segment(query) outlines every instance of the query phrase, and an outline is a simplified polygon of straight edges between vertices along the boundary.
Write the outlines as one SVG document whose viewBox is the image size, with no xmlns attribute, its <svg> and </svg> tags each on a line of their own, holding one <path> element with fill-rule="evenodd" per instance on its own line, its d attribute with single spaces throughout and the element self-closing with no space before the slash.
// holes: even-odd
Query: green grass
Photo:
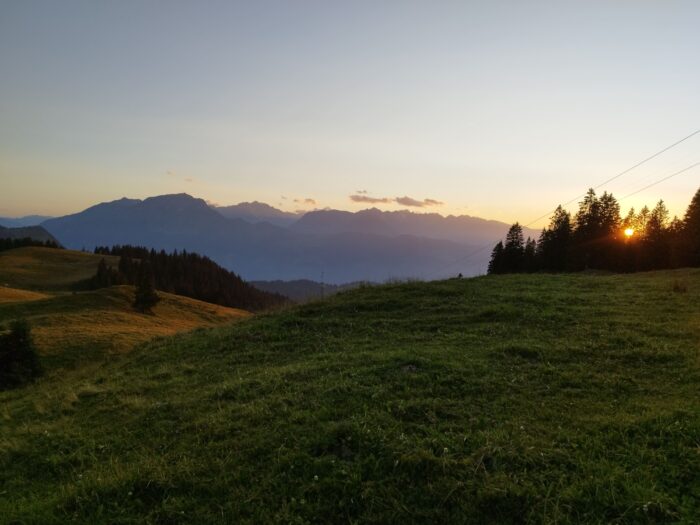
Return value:
<svg viewBox="0 0 700 525">
<path fill-rule="evenodd" d="M 73 285 L 80 281 L 90 278 L 95 274 L 100 260 L 104 257 L 109 265 L 116 267 L 119 261 L 119 257 L 97 255 L 76 251 L 39 247 L 26 247 L 0 252 L 0 286 L 16 288 L 27 290 L 52 291 L 66 291 L 71 289 Z"/>
<path fill-rule="evenodd" d="M 8 523 L 475 523 L 695 523 L 700 521 L 700 270 L 623 276 L 507 276 L 362 288 L 315 303 L 231 325 L 153 341 L 133 352 L 83 368 L 54 372 L 25 389 L 0 393 L 0 521 Z"/>
<path fill-rule="evenodd" d="M 228 308 L 176 295 L 160 292 L 161 300 L 150 316 L 133 309 L 134 289 L 130 286 L 119 286 L 84 292 L 70 292 L 78 282 L 83 281 L 94 275 L 102 256 L 67 250 L 33 247 L 0 252 L 0 331 L 15 319 L 24 318 L 30 323 L 37 347 L 49 366 L 82 366 L 87 362 L 110 354 L 127 352 L 139 344 L 156 337 L 169 335 L 201 327 L 218 325 L 248 317 L 250 313 L 237 309 Z M 107 257 L 110 264 L 116 265 L 119 258 Z"/>
<path fill-rule="evenodd" d="M 30 324 L 37 348 L 50 366 L 75 366 L 85 364 L 86 360 L 99 358 L 105 355 L 128 352 L 138 345 L 155 337 L 171 335 L 203 327 L 219 325 L 246 318 L 250 315 L 247 311 L 229 308 L 159 291 L 161 300 L 153 309 L 152 314 L 143 314 L 133 308 L 134 286 L 115 286 L 92 291 L 14 302 L 0 303 L 0 328 L 15 319 L 25 318 Z"/>
</svg>

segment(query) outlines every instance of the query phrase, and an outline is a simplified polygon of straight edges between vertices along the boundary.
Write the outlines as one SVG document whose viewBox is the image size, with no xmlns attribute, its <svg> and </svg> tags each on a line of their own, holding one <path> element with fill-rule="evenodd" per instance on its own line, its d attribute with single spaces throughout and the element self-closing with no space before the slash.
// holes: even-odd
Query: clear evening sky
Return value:
<svg viewBox="0 0 700 525">
<path fill-rule="evenodd" d="M 349 199 L 354 193 L 388 201 L 376 204 L 383 209 L 402 209 L 396 197 L 443 202 L 412 210 L 475 215 L 507 221 L 528 221 L 700 128 L 700 2 L 667 0 L 418 2 L 252 1 L 248 2 L 22 1 L 0 1 L 0 215 L 66 214 L 104 200 L 185 192 L 222 204 L 258 199 L 289 210 L 327 206 L 357 211 L 370 205 Z M 700 135 L 607 186 L 620 197 L 700 160 Z M 674 213 L 682 213 L 700 182 L 698 167 L 623 202 L 623 208 L 663 198 Z"/>
</svg>

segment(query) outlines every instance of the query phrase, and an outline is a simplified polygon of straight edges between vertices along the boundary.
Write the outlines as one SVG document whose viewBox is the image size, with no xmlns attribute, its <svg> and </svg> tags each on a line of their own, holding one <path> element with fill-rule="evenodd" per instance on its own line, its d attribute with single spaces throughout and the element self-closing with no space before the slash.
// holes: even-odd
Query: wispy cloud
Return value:
<svg viewBox="0 0 700 525">
<path fill-rule="evenodd" d="M 425 207 L 440 206 L 444 204 L 443 202 L 433 199 L 428 198 L 421 200 L 416 199 L 406 196 L 393 198 L 383 197 L 372 197 L 359 191 L 349 197 L 351 201 L 358 203 L 368 203 L 373 204 L 384 203 L 382 204 L 396 203 L 404 206 L 421 208 Z"/>
<path fill-rule="evenodd" d="M 317 203 L 316 199 L 310 198 L 299 198 L 297 199 L 293 199 L 293 202 L 298 204 L 311 205 L 316 205 Z"/>
<path fill-rule="evenodd" d="M 357 203 L 370 203 L 374 204 L 379 203 L 390 203 L 392 199 L 386 198 L 377 198 L 366 195 L 356 194 L 352 194 L 354 195 L 350 195 L 350 200 Z"/>
</svg>

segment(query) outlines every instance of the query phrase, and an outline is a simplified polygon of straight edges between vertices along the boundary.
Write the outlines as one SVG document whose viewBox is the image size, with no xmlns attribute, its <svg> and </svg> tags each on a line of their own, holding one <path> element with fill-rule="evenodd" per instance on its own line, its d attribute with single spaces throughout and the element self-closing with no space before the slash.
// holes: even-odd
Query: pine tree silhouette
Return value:
<svg viewBox="0 0 700 525">
<path fill-rule="evenodd" d="M 136 309 L 144 313 L 152 313 L 152 308 L 161 300 L 155 289 L 153 272 L 149 261 L 142 261 L 139 265 L 135 297 L 133 305 Z"/>
</svg>

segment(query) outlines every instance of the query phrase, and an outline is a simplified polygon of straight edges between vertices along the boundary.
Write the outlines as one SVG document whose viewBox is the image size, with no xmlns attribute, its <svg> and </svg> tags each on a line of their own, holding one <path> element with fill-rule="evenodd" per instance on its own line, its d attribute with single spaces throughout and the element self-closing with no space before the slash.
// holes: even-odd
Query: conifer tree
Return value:
<svg viewBox="0 0 700 525">
<path fill-rule="evenodd" d="M 517 273 L 523 271 L 524 249 L 524 240 L 523 231 L 521 225 L 517 222 L 511 226 L 507 234 L 503 251 L 503 269 L 505 273 Z"/>
<path fill-rule="evenodd" d="M 522 270 L 527 273 L 532 273 L 538 271 L 537 246 L 536 241 L 528 237 L 526 241 L 523 253 L 523 266 Z"/>
<path fill-rule="evenodd" d="M 697 190 L 687 210 L 683 221 L 682 240 L 683 251 L 684 253 L 683 261 L 685 265 L 696 267 L 700 266 L 700 189 Z"/>
<path fill-rule="evenodd" d="M 491 258 L 488 267 L 488 274 L 499 274 L 503 273 L 503 253 L 504 249 L 503 244 L 500 240 L 494 248 L 492 252 Z"/>
<path fill-rule="evenodd" d="M 142 261 L 139 265 L 135 297 L 133 305 L 136 309 L 144 313 L 151 313 L 151 309 L 161 300 L 155 289 L 155 283 L 150 261 Z"/>
<path fill-rule="evenodd" d="M 558 206 L 554 213 L 548 228 L 543 230 L 537 248 L 539 261 L 543 270 L 549 272 L 561 272 L 566 270 L 569 263 L 569 259 L 571 247 L 571 217 L 569 213 L 562 208 L 562 206 Z"/>
<path fill-rule="evenodd" d="M 663 201 L 660 201 L 650 213 L 646 224 L 645 233 L 642 241 L 641 264 L 641 269 L 646 270 L 651 270 L 668 268 L 670 264 L 670 242 L 667 233 L 668 217 L 669 213 Z"/>
</svg>

